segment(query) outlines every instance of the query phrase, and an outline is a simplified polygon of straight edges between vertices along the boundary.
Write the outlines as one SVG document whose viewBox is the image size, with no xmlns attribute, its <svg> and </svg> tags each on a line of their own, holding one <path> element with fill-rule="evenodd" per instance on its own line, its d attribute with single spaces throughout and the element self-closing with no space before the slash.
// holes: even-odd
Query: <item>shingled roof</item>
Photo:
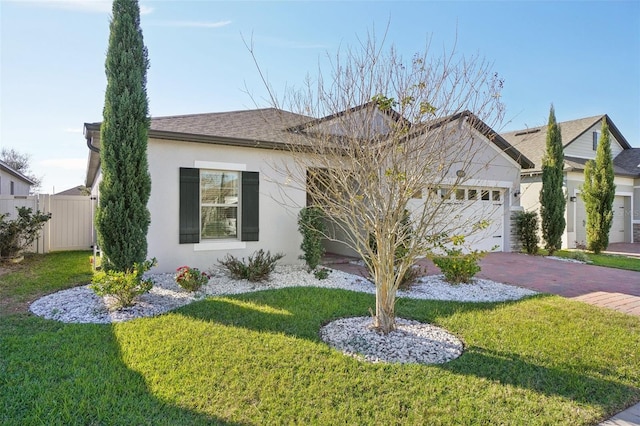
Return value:
<svg viewBox="0 0 640 426">
<path fill-rule="evenodd" d="M 535 164 L 533 171 L 541 171 L 542 161 L 546 148 L 547 125 L 543 126 L 502 133 L 502 137 L 508 141 L 514 147 L 521 152 Z M 606 114 L 557 123 L 561 130 L 562 138 L 565 148 L 596 124 L 605 118 L 612 134 L 625 150 L 632 148 L 608 116 Z M 579 166 L 580 161 L 573 161 L 577 158 L 572 160 L 574 166 Z"/>
<path fill-rule="evenodd" d="M 337 114 L 319 119 L 274 108 L 224 112 L 156 117 L 150 119 L 149 138 L 164 139 L 259 148 L 283 148 L 289 144 L 310 146 L 314 140 L 313 132 L 307 134 L 307 130 L 316 127 L 320 123 L 328 123 L 341 115 Z M 454 116 L 442 118 L 443 122 L 454 121 L 462 117 L 472 118 L 470 123 L 491 141 L 525 168 L 531 168 L 533 163 L 476 117 L 467 110 Z M 91 187 L 99 166 L 99 140 L 100 122 L 85 124 L 85 136 L 90 152 L 86 184 Z M 396 113 L 386 113 L 393 120 L 405 120 Z M 344 112 L 356 112 L 371 105 L 366 104 Z"/>
<path fill-rule="evenodd" d="M 8 164 L 0 159 L 0 169 L 4 171 L 25 182 L 30 185 L 34 185 L 35 183 L 33 180 L 20 172 L 14 169 Z"/>
<path fill-rule="evenodd" d="M 633 176 L 640 177 L 640 148 L 632 148 L 623 150 L 614 160 L 614 168 L 619 168 L 625 170 L 628 174 Z"/>
<path fill-rule="evenodd" d="M 295 142 L 297 137 L 286 129 L 313 120 L 313 118 L 274 108 L 259 109 L 225 112 L 155 117 L 150 120 L 149 138 L 166 139 L 225 144 L 259 146 L 270 146 Z M 101 123 L 85 123 L 85 128 L 89 131 L 99 131 Z M 306 137 L 298 137 L 296 142 L 307 143 Z"/>
</svg>

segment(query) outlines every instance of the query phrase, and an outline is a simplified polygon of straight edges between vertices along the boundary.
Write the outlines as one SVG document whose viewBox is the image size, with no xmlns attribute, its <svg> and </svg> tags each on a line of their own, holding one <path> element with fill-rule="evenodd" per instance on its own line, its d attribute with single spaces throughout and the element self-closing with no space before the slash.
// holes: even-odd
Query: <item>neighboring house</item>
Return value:
<svg viewBox="0 0 640 426">
<path fill-rule="evenodd" d="M 35 183 L 31 179 L 10 167 L 8 164 L 0 160 L 0 195 L 6 195 L 25 196 L 29 195 L 31 188 Z"/>
<path fill-rule="evenodd" d="M 282 170 L 295 168 L 294 155 L 304 155 L 304 146 L 313 143 L 312 133 L 320 131 L 337 136 L 339 114 L 321 119 L 317 119 L 272 108 L 252 110 L 151 118 L 147 152 L 152 185 L 148 206 L 151 216 L 148 238 L 148 256 L 158 258 L 158 271 L 170 272 L 183 265 L 208 269 L 228 253 L 240 258 L 249 256 L 257 249 L 285 253 L 284 263 L 299 263 L 301 236 L 297 228 L 297 216 L 300 208 L 307 204 L 306 190 L 293 184 Z M 473 209 L 489 212 L 491 225 L 484 232 L 483 237 L 474 242 L 474 247 L 510 251 L 511 210 L 519 203 L 516 194 L 520 187 L 520 171 L 534 165 L 487 126 L 467 111 L 447 119 L 438 125 L 457 126 L 471 126 L 472 141 L 478 149 L 477 158 L 481 161 L 477 173 L 455 192 L 447 192 L 445 188 L 428 188 L 413 201 L 418 204 L 432 191 L 456 204 L 470 207 L 466 214 Z M 100 123 L 85 123 L 85 138 L 90 149 L 86 185 L 96 197 L 100 180 Z M 380 116 L 372 124 L 382 131 L 393 120 L 403 119 L 396 114 L 379 112 Z M 327 244 L 329 250 L 345 254 L 349 252 L 338 244 Z M 356 116 L 365 105 L 344 112 Z M 295 144 L 302 148 L 293 152 L 288 144 Z"/>
<path fill-rule="evenodd" d="M 580 195 L 581 187 L 584 182 L 584 168 L 587 161 L 595 158 L 597 146 L 600 136 L 602 119 L 606 119 L 609 128 L 612 154 L 614 161 L 614 167 L 616 191 L 613 207 L 614 216 L 610 233 L 609 242 L 640 242 L 640 148 L 632 148 L 607 114 L 559 123 L 564 149 L 565 162 L 564 167 L 564 185 L 567 198 L 566 227 L 562 242 L 564 248 L 583 247 L 586 243 L 586 210 Z M 521 205 L 528 211 L 540 211 L 539 195 L 542 185 L 542 161 L 546 148 L 547 125 L 539 127 L 520 130 L 501 134 L 507 141 L 535 163 L 535 168 L 522 171 Z"/>
<path fill-rule="evenodd" d="M 89 190 L 82 185 L 78 185 L 78 186 L 59 192 L 58 192 L 53 195 L 74 196 L 86 196 L 90 195 L 90 194 Z"/>
</svg>

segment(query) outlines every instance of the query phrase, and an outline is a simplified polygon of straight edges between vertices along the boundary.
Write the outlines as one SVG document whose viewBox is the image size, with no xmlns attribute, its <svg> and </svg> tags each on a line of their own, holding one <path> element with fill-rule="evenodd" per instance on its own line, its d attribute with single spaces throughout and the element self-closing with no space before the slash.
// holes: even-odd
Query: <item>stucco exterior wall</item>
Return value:
<svg viewBox="0 0 640 426">
<path fill-rule="evenodd" d="M 299 264 L 301 236 L 297 229 L 297 214 L 306 201 L 305 191 L 296 187 L 273 168 L 277 164 L 292 164 L 290 153 L 264 149 L 257 149 L 198 143 L 151 139 L 148 145 L 148 155 L 152 186 L 148 207 L 151 213 L 151 222 L 148 234 L 148 258 L 155 257 L 158 261 L 157 272 L 173 272 L 179 266 L 186 265 L 206 270 L 217 264 L 217 260 L 222 258 L 228 253 L 238 258 L 247 257 L 259 249 L 269 250 L 272 254 L 280 252 L 288 254 L 280 262 L 284 264 Z M 243 242 L 238 239 L 202 241 L 198 244 L 179 244 L 179 167 L 206 168 L 205 164 L 213 164 L 216 169 L 256 171 L 260 173 L 260 193 L 259 242 Z"/>
</svg>

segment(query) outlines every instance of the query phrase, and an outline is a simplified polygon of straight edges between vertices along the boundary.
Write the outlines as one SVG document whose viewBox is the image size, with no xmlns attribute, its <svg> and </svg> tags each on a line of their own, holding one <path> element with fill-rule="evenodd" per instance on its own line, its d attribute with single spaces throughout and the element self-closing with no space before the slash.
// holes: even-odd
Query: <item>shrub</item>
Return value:
<svg viewBox="0 0 640 426">
<path fill-rule="evenodd" d="M 32 208 L 22 207 L 16 207 L 19 216 L 13 220 L 5 220 L 8 214 L 0 214 L 0 257 L 14 257 L 22 251 L 31 245 L 46 222 L 51 218 L 51 214 L 45 214 L 39 211 L 33 212 Z"/>
<path fill-rule="evenodd" d="M 281 252 L 272 256 L 268 250 L 266 253 L 261 249 L 250 255 L 246 263 L 245 259 L 239 260 L 228 253 L 223 259 L 217 262 L 227 269 L 233 278 L 238 279 L 246 279 L 253 282 L 266 281 L 269 277 L 270 273 L 274 271 L 277 261 L 285 256 Z"/>
<path fill-rule="evenodd" d="M 583 262 L 587 263 L 591 263 L 589 256 L 585 253 L 581 251 L 571 251 L 573 252 L 569 252 L 569 257 L 572 259 Z"/>
<path fill-rule="evenodd" d="M 480 259 L 486 255 L 486 252 L 476 250 L 465 254 L 460 246 L 464 244 L 464 236 L 455 236 L 451 238 L 453 244 L 453 248 L 444 248 L 446 255 L 442 256 L 432 256 L 432 260 L 435 265 L 439 267 L 448 282 L 454 284 L 469 283 L 476 273 L 480 271 L 481 269 L 478 263 Z"/>
<path fill-rule="evenodd" d="M 104 296 L 109 295 L 114 297 L 117 302 L 116 308 L 128 307 L 133 305 L 134 298 L 149 291 L 153 286 L 153 281 L 142 279 L 143 273 L 156 265 L 156 258 L 146 261 L 141 264 L 135 263 L 132 270 L 122 271 L 116 271 L 112 270 L 104 271 L 100 271 L 94 274 L 90 288 L 99 296 Z"/>
<path fill-rule="evenodd" d="M 538 251 L 539 237 L 538 233 L 539 227 L 537 214 L 534 210 L 530 212 L 521 212 L 517 214 L 515 218 L 517 235 L 521 242 L 526 253 L 531 254 L 536 254 Z"/>
<path fill-rule="evenodd" d="M 196 291 L 198 290 L 209 281 L 209 275 L 201 271 L 197 268 L 191 268 L 187 266 L 182 266 L 176 269 L 175 279 L 178 285 L 184 289 L 190 291 Z"/>
<path fill-rule="evenodd" d="M 316 207 L 308 207 L 300 210 L 298 217 L 298 228 L 302 235 L 303 239 L 300 247 L 304 254 L 299 258 L 304 260 L 310 272 L 315 271 L 317 267 L 320 263 L 325 252 L 322 242 L 322 238 L 325 232 L 324 216 L 322 210 Z"/>
<path fill-rule="evenodd" d="M 316 279 L 321 280 L 327 279 L 331 271 L 330 269 L 324 268 L 318 268 L 313 271 L 313 273 L 316 278 Z"/>
</svg>

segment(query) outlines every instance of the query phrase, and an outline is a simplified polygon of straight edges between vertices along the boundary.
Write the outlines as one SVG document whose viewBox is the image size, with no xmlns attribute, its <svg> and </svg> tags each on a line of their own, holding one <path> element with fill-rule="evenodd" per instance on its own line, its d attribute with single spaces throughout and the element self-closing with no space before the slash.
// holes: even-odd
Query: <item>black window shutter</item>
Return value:
<svg viewBox="0 0 640 426">
<path fill-rule="evenodd" d="M 200 239 L 199 212 L 199 169 L 195 168 L 180 168 L 180 184 L 179 207 L 179 244 L 190 243 L 198 243 Z"/>
<path fill-rule="evenodd" d="M 241 215 L 242 219 L 241 241 L 259 241 L 259 172 L 242 172 L 242 173 Z"/>
</svg>

